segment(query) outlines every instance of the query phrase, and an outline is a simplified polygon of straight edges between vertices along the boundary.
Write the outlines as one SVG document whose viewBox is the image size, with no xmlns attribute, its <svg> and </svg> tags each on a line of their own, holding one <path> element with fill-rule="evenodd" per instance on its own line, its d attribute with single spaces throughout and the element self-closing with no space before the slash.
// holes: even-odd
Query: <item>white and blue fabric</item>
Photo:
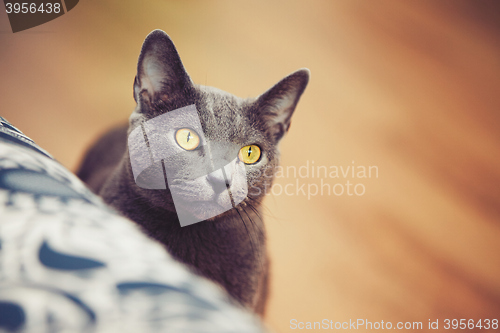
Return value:
<svg viewBox="0 0 500 333">
<path fill-rule="evenodd" d="M 191 272 L 187 267 L 173 259 L 160 244 L 144 235 L 136 224 L 118 215 L 87 189 L 79 179 L 63 167 L 48 154 L 4 119 L 0 117 L 0 331 L 43 332 L 182 332 L 190 333 L 214 332 L 265 332 L 264 328 L 256 317 L 239 306 L 217 285 Z"/>
</svg>

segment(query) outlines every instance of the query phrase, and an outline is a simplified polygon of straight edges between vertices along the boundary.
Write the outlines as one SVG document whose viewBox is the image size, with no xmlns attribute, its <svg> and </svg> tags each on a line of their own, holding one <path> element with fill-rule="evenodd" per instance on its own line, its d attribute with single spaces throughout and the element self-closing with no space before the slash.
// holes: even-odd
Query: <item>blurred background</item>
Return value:
<svg viewBox="0 0 500 333">
<path fill-rule="evenodd" d="M 5 14 L 0 13 L 0 113 L 74 172 L 86 148 L 107 128 L 127 118 L 134 108 L 132 86 L 141 45 L 148 32 L 158 28 L 167 32 L 174 41 L 188 72 L 196 83 L 214 86 L 242 97 L 257 96 L 292 71 L 306 66 L 313 75 L 293 117 L 293 126 L 281 146 L 283 166 L 355 166 L 378 166 L 378 177 L 362 179 L 351 177 L 322 180 L 330 184 L 363 183 L 365 195 L 292 195 L 278 194 L 266 198 L 265 213 L 272 264 L 272 292 L 266 321 L 278 332 L 291 332 L 290 319 L 304 322 L 321 320 L 420 321 L 426 325 L 431 320 L 499 318 L 500 310 L 500 2 L 491 1 L 202 1 L 81 1 L 70 13 L 38 27 L 13 35 Z M 301 184 L 320 184 L 320 178 L 300 179 Z M 297 180 L 283 177 L 276 183 L 284 186 Z"/>
</svg>

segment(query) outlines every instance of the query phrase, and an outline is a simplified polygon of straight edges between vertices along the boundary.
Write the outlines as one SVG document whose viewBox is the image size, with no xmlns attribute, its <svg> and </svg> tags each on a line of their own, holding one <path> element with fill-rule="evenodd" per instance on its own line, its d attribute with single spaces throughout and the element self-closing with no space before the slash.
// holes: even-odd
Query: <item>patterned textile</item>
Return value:
<svg viewBox="0 0 500 333">
<path fill-rule="evenodd" d="M 0 331 L 45 332 L 227 332 L 263 332 L 264 328 L 254 316 L 241 308 L 220 288 L 211 282 L 192 273 L 187 267 L 173 259 L 160 244 L 146 237 L 136 224 L 120 216 L 108 207 L 71 173 L 54 160 L 43 150 L 0 116 Z"/>
</svg>

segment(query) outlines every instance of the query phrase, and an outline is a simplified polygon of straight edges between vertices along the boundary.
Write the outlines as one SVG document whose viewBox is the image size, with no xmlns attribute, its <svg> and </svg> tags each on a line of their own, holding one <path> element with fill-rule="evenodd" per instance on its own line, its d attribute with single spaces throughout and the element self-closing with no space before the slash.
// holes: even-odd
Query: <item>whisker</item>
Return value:
<svg viewBox="0 0 500 333">
<path fill-rule="evenodd" d="M 265 210 L 265 212 L 260 212 L 266 216 L 270 216 L 268 217 L 276 218 L 275 217 L 270 209 L 261 201 L 256 200 L 256 199 L 249 196 L 246 197 L 251 200 L 261 207 Z"/>
<path fill-rule="evenodd" d="M 251 223 L 254 230 L 255 231 L 256 226 L 254 221 L 253 221 L 248 213 L 244 208 L 245 207 L 241 207 L 242 211 L 246 214 L 250 222 Z M 264 270 L 263 262 L 262 257 L 260 252 L 257 252 L 257 259 L 260 264 L 262 271 Z M 257 235 L 256 236 L 257 238 Z"/>
<path fill-rule="evenodd" d="M 255 251 L 253 242 L 252 237 L 251 237 L 245 222 L 243 218 L 238 209 L 238 207 L 235 207 L 235 209 L 243 223 L 248 236 L 251 244 L 252 252 L 254 255 L 255 253 Z"/>
<path fill-rule="evenodd" d="M 252 210 L 259 219 L 262 222 L 260 223 L 264 223 L 264 222 L 257 209 L 252 205 L 248 202 L 246 204 L 251 210 L 252 208 Z"/>
<path fill-rule="evenodd" d="M 254 221 L 251 218 L 247 211 L 245 210 L 243 206 L 242 205 L 241 209 L 245 214 L 250 222 L 255 232 L 255 225 Z"/>
</svg>

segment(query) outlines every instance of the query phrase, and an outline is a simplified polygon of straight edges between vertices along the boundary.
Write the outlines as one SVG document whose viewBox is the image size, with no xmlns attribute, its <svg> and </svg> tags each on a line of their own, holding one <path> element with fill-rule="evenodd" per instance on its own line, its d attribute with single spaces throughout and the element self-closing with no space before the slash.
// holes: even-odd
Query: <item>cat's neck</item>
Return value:
<svg viewBox="0 0 500 333">
<path fill-rule="evenodd" d="M 245 203 L 209 221 L 203 221 L 189 226 L 181 227 L 175 212 L 155 206 L 142 195 L 134 182 L 129 162 L 125 157 L 111 177 L 103 187 L 100 193 L 104 200 L 124 215 L 142 226 L 148 235 L 162 243 L 175 258 L 196 268 L 200 274 L 222 284 L 232 295 L 246 305 L 251 307 L 254 302 L 253 296 L 257 288 L 259 278 L 266 264 L 265 232 L 259 206 L 246 206 Z"/>
</svg>

